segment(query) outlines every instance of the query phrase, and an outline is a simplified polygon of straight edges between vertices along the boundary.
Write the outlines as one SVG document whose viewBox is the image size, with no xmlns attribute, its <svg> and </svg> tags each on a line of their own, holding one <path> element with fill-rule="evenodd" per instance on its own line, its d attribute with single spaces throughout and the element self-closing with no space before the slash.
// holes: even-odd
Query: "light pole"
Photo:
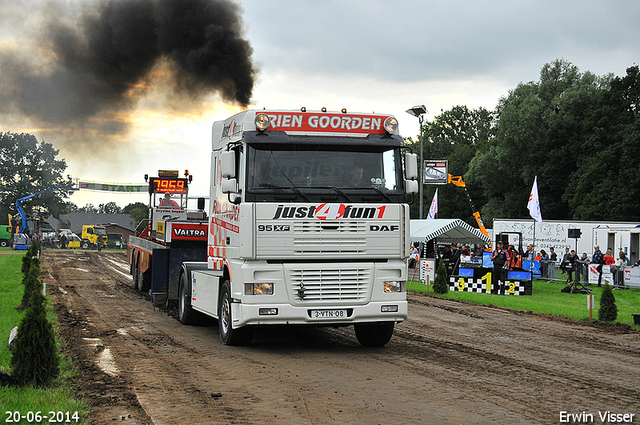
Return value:
<svg viewBox="0 0 640 425">
<path fill-rule="evenodd" d="M 423 219 L 423 189 L 424 179 L 423 174 L 424 170 L 423 151 L 422 131 L 423 123 L 424 118 L 423 115 L 428 112 L 424 105 L 417 105 L 412 108 L 405 111 L 409 114 L 414 116 L 418 118 L 420 127 L 419 140 L 420 151 L 419 160 L 419 165 L 420 171 L 419 176 L 420 180 L 419 185 L 419 219 Z"/>
</svg>

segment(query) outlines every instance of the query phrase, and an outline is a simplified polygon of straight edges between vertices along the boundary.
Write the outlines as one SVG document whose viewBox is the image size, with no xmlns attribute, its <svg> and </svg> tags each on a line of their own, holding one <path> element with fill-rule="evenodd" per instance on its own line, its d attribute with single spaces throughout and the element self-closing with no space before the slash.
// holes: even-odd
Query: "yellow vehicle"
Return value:
<svg viewBox="0 0 640 425">
<path fill-rule="evenodd" d="M 81 240 L 81 247 L 84 249 L 88 249 L 92 247 L 97 247 L 98 236 L 101 238 L 101 243 L 102 247 L 106 247 L 107 243 L 107 233 L 105 227 L 101 226 L 93 225 L 83 225 L 82 229 Z"/>
<path fill-rule="evenodd" d="M 71 235 L 67 235 L 68 240 L 67 243 L 68 248 L 80 248 L 81 246 L 81 239 L 75 234 L 69 234 Z"/>
</svg>

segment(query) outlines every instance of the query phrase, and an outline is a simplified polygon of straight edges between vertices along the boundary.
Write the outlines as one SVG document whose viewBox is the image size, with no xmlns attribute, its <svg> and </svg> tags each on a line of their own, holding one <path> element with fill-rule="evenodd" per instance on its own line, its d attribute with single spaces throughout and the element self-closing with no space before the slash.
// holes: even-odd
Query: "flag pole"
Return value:
<svg viewBox="0 0 640 425">
<path fill-rule="evenodd" d="M 533 240 L 532 245 L 534 249 L 535 247 L 535 239 L 536 221 L 542 224 L 542 215 L 541 215 L 539 199 L 537 184 L 537 176 L 535 176 L 533 185 L 527 206 L 529 210 L 531 217 L 534 219 L 533 224 Z M 533 269 L 533 261 L 531 261 L 530 266 L 530 271 L 534 270 Z M 534 250 L 534 260 L 535 258 L 535 249 Z"/>
</svg>

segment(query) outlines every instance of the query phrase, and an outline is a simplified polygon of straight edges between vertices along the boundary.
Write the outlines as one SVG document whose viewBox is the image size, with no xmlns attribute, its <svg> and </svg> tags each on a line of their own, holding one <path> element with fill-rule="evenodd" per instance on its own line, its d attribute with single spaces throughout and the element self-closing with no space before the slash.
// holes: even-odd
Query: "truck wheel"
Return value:
<svg viewBox="0 0 640 425">
<path fill-rule="evenodd" d="M 148 292 L 151 288 L 151 266 L 144 273 L 141 269 L 140 264 L 138 264 L 138 274 L 137 289 L 144 293 Z"/>
<path fill-rule="evenodd" d="M 178 312 L 178 317 L 180 322 L 185 325 L 205 325 L 211 323 L 211 318 L 200 312 L 194 310 L 191 306 L 191 285 L 185 273 L 181 273 L 179 287 Z"/>
<path fill-rule="evenodd" d="M 132 278 L 132 287 L 137 290 L 138 288 L 138 281 L 139 277 L 138 270 L 138 261 L 135 257 L 135 253 L 133 259 L 133 260 L 131 268 Z"/>
<path fill-rule="evenodd" d="M 182 273 L 180 277 L 179 289 L 178 310 L 178 317 L 180 322 L 185 325 L 190 325 L 194 324 L 193 311 L 191 307 L 191 292 L 189 283 L 187 281 L 186 274 Z"/>
<path fill-rule="evenodd" d="M 90 244 L 88 240 L 83 240 L 81 243 L 81 248 L 84 249 L 89 249 L 90 245 Z"/>
<path fill-rule="evenodd" d="M 249 345 L 253 335 L 253 329 L 249 327 L 245 327 L 236 329 L 232 329 L 232 313 L 231 304 L 230 283 L 227 279 L 222 286 L 220 295 L 218 316 L 219 332 L 222 342 L 226 345 L 236 346 L 241 345 Z"/>
<path fill-rule="evenodd" d="M 360 344 L 365 347 L 382 347 L 392 338 L 395 322 L 382 322 L 382 323 L 362 324 L 358 324 L 354 325 L 355 334 Z"/>
<path fill-rule="evenodd" d="M 1 240 L 0 243 L 0 247 L 7 247 L 9 244 L 7 240 Z"/>
</svg>

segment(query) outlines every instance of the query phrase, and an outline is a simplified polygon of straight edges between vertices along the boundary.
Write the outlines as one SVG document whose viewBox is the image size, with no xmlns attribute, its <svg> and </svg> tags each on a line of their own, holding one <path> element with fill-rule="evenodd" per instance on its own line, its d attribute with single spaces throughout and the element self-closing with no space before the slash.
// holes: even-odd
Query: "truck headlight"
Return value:
<svg viewBox="0 0 640 425">
<path fill-rule="evenodd" d="M 387 132 L 387 133 L 392 134 L 396 133 L 398 128 L 398 121 L 393 117 L 389 117 L 385 119 L 384 123 L 384 127 Z"/>
<path fill-rule="evenodd" d="M 260 113 L 255 116 L 254 121 L 257 130 L 262 131 L 266 130 L 269 127 L 270 123 L 270 119 L 267 114 L 261 113 Z"/>
<path fill-rule="evenodd" d="M 384 281 L 384 291 L 385 293 L 389 293 L 402 292 L 403 285 L 403 281 Z"/>
<path fill-rule="evenodd" d="M 245 283 L 245 295 L 273 295 L 273 283 Z"/>
</svg>

